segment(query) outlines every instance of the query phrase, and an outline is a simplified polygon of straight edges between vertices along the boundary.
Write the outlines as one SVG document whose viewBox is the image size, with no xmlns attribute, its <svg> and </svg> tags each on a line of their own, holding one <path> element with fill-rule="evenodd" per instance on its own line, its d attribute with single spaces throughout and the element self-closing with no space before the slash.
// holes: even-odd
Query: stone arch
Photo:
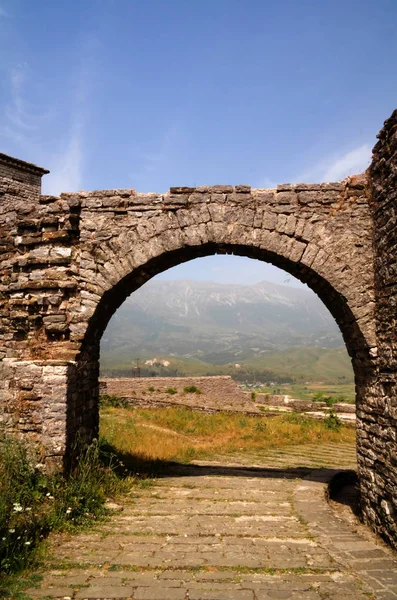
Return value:
<svg viewBox="0 0 397 600">
<path fill-rule="evenodd" d="M 150 218 L 140 223 L 137 237 L 128 235 L 112 236 L 107 243 L 90 249 L 90 263 L 95 276 L 86 275 L 87 291 L 82 306 L 86 318 L 83 325 L 79 321 L 79 332 L 84 332 L 76 362 L 76 377 L 78 393 L 73 394 L 73 385 L 69 391 L 68 439 L 72 440 L 77 430 L 83 435 L 96 433 L 98 425 L 97 388 L 100 339 L 110 318 L 127 297 L 153 276 L 171 267 L 191 259 L 217 253 L 232 253 L 269 262 L 283 269 L 307 284 L 321 299 L 334 317 L 340 328 L 353 363 L 359 402 L 366 387 L 374 350 L 374 332 L 373 327 L 370 276 L 365 287 L 362 268 L 365 258 L 360 252 L 365 245 L 363 238 L 359 238 L 351 222 L 349 230 L 344 229 L 341 236 L 331 236 L 322 219 L 316 227 L 303 223 L 296 235 L 297 219 L 291 214 L 282 220 L 285 233 L 277 230 L 279 215 L 272 219 L 270 213 L 266 214 L 271 228 L 253 227 L 253 214 L 247 223 L 247 211 L 239 212 L 233 207 L 221 206 L 216 215 L 219 220 L 208 220 L 209 209 L 205 206 L 181 209 Z M 361 182 L 355 189 L 364 189 Z M 334 227 L 333 216 L 330 221 Z"/>
<path fill-rule="evenodd" d="M 254 189 L 244 185 L 170 189 L 166 194 L 141 194 L 133 190 L 111 190 L 62 194 L 58 197 L 40 195 L 40 184 L 44 169 L 0 154 L 0 418 L 9 430 L 41 443 L 49 460 L 61 461 L 77 432 L 88 439 L 97 432 L 97 389 L 99 340 L 108 320 L 125 297 L 157 273 L 182 261 L 219 252 L 230 252 L 271 262 L 307 283 L 317 293 L 339 324 L 352 360 L 356 378 L 359 476 L 366 501 L 366 518 L 395 543 L 395 514 L 397 510 L 394 461 L 395 402 L 390 390 L 395 388 L 394 335 L 389 329 L 394 317 L 382 308 L 394 292 L 395 260 L 385 255 L 386 237 L 393 249 L 394 239 L 389 230 L 393 219 L 384 222 L 383 207 L 393 215 L 395 160 L 395 114 L 385 133 L 386 142 L 377 146 L 376 161 L 371 170 L 372 186 L 368 188 L 365 176 L 352 177 L 341 183 L 281 185 L 272 190 Z M 381 357 L 377 360 L 377 340 L 381 341 Z M 374 259 L 379 270 L 374 284 Z M 380 230 L 373 232 L 374 221 Z M 379 469 L 381 459 L 387 466 Z"/>
</svg>

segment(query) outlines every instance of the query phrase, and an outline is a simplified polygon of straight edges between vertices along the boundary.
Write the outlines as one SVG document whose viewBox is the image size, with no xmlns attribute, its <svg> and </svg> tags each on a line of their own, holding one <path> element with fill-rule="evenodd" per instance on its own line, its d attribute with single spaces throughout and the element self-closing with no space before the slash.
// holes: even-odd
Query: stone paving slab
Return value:
<svg viewBox="0 0 397 600">
<path fill-rule="evenodd" d="M 177 467 L 169 476 L 157 479 L 152 487 L 134 493 L 123 502 L 123 511 L 113 515 L 109 521 L 98 525 L 92 531 L 73 536 L 63 535 L 54 537 L 52 567 L 42 573 L 43 578 L 39 587 L 26 591 L 31 598 L 69 598 L 73 600 L 115 599 L 136 600 L 265 600 L 271 599 L 314 600 L 397 600 L 397 557 L 375 539 L 360 534 L 352 524 L 341 520 L 332 511 L 325 498 L 326 483 L 337 469 L 272 469 L 265 463 L 262 468 L 246 468 L 243 464 L 207 464 Z"/>
</svg>

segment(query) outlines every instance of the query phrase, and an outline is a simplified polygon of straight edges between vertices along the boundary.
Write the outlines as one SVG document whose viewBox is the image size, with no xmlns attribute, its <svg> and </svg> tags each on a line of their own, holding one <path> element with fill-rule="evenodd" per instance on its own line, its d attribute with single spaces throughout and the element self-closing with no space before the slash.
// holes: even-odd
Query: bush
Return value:
<svg viewBox="0 0 397 600">
<path fill-rule="evenodd" d="M 334 404 L 340 401 L 337 397 L 331 396 L 327 396 L 322 392 L 317 392 L 313 397 L 313 401 L 316 402 L 324 402 L 327 406 L 331 408 Z"/>
<path fill-rule="evenodd" d="M 257 393 L 254 391 L 252 391 L 251 394 L 251 399 L 254 403 L 256 401 Z"/>
<path fill-rule="evenodd" d="M 169 395 L 173 395 L 177 393 L 177 389 L 175 388 L 167 388 L 166 393 L 171 394 Z"/>
<path fill-rule="evenodd" d="M 128 407 L 129 403 L 127 398 L 122 398 L 115 395 L 110 395 L 104 394 L 106 395 L 101 395 L 99 401 L 100 407 L 111 406 L 111 407 L 120 408 L 124 408 Z"/>
<path fill-rule="evenodd" d="M 324 423 L 328 429 L 335 431 L 339 431 L 343 425 L 340 419 L 337 415 L 333 409 L 332 408 L 329 412 L 328 416 L 324 419 Z"/>
<path fill-rule="evenodd" d="M 200 394 L 202 393 L 200 389 L 194 385 L 189 385 L 191 386 L 185 386 L 184 388 L 184 392 L 187 393 L 191 393 Z"/>
<path fill-rule="evenodd" d="M 148 391 L 153 392 L 155 391 L 155 388 L 153 386 L 149 386 L 151 387 L 148 387 Z"/>
<path fill-rule="evenodd" d="M 127 489 L 131 483 L 116 474 L 116 468 L 121 467 L 112 456 L 103 454 L 100 444 L 96 441 L 80 453 L 77 466 L 65 476 L 60 473 L 49 474 L 45 473 L 37 455 L 31 448 L 0 431 L 0 573 L 7 574 L 18 572 L 34 562 L 40 542 L 52 530 L 74 529 L 106 514 L 104 506 L 106 498 Z M 0 597 L 3 590 L 0 584 Z"/>
</svg>

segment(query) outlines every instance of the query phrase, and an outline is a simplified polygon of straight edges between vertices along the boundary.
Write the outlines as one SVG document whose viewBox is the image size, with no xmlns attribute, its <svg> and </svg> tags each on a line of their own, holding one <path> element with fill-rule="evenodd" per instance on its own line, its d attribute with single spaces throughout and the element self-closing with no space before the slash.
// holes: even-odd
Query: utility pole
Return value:
<svg viewBox="0 0 397 600">
<path fill-rule="evenodd" d="M 139 358 L 136 358 L 136 364 L 132 363 L 132 377 L 135 378 L 139 378 L 141 375 L 141 370 L 139 364 Z"/>
</svg>

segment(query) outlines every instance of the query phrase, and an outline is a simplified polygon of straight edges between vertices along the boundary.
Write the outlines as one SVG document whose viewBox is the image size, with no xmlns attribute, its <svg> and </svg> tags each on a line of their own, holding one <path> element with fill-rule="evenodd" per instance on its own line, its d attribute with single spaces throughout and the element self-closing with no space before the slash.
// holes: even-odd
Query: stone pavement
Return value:
<svg viewBox="0 0 397 600">
<path fill-rule="evenodd" d="M 371 535 L 363 525 L 343 520 L 331 509 L 325 498 L 326 482 L 338 471 L 334 466 L 354 467 L 354 449 L 347 445 L 291 448 L 261 455 L 223 458 L 215 462 L 176 466 L 146 487 L 134 490 L 123 502 L 123 511 L 114 514 L 109 521 L 98 525 L 90 532 L 72 536 L 59 536 L 53 539 L 53 558 L 38 587 L 26 591 L 31 598 L 170 600 L 266 600 L 271 599 L 340 600 L 397 599 L 397 556 Z"/>
</svg>

